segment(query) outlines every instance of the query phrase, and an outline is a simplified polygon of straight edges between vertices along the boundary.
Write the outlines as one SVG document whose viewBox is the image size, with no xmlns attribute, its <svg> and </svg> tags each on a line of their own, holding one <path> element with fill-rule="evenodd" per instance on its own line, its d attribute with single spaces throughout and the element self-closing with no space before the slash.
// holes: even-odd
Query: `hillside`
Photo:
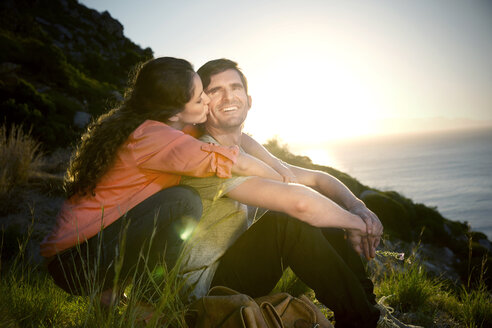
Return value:
<svg viewBox="0 0 492 328">
<path fill-rule="evenodd" d="M 45 150 L 51 150 L 72 144 L 90 118 L 103 112 L 109 107 L 122 99 L 129 72 L 136 64 L 154 56 L 150 48 L 143 49 L 124 36 L 124 27 L 107 12 L 99 13 L 80 4 L 75 0 L 1 0 L 0 5 L 0 111 L 7 126 L 12 123 L 23 124 L 26 131 L 31 127 L 33 136 L 44 143 Z"/>
</svg>

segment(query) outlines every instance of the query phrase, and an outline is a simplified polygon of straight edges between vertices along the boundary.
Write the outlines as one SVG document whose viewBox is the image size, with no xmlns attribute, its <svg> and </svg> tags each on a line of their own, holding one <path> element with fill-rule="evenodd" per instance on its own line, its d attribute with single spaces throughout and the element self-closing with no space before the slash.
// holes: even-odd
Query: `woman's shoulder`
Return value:
<svg viewBox="0 0 492 328">
<path fill-rule="evenodd" d="M 164 136 L 171 136 L 175 135 L 178 136 L 183 134 L 183 132 L 172 127 L 162 122 L 151 120 L 146 120 L 132 133 L 133 137 L 138 139 L 139 138 L 152 135 L 157 135 L 161 137 Z"/>
</svg>

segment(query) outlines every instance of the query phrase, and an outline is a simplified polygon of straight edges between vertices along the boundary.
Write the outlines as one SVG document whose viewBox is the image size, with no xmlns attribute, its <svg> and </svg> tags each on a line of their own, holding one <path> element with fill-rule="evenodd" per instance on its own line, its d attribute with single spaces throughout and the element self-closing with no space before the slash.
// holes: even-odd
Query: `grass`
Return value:
<svg viewBox="0 0 492 328">
<path fill-rule="evenodd" d="M 145 281 L 138 276 L 130 277 L 130 282 L 124 293 L 128 295 L 127 302 L 120 302 L 116 296 L 113 306 L 105 310 L 100 301 L 101 291 L 93 288 L 84 296 L 73 296 L 59 289 L 42 268 L 31 264 L 24 256 L 31 232 L 24 239 L 19 241 L 19 253 L 7 266 L 0 261 L 0 312 L 3 326 L 12 327 L 143 327 L 142 322 L 137 320 L 141 314 L 141 301 L 145 300 L 154 310 L 155 314 L 145 327 L 186 327 L 185 316 L 187 307 L 180 300 L 183 282 L 179 277 L 177 266 L 168 272 L 164 264 L 152 272 L 147 271 Z M 394 258 L 386 257 L 374 278 L 376 285 L 375 291 L 378 298 L 383 298 L 386 305 L 394 308 L 396 316 L 408 323 L 423 325 L 427 327 L 464 327 L 475 328 L 492 326 L 492 298 L 483 281 L 478 286 L 471 288 L 463 286 L 455 287 L 439 277 L 433 277 L 426 273 L 423 265 L 412 255 L 402 263 L 396 263 Z M 291 270 L 287 270 L 276 288 L 277 292 L 285 291 L 295 295 L 301 292 L 310 292 L 295 276 Z M 141 260 L 145 261 L 145 254 L 141 254 Z M 330 315 L 329 311 L 323 309 L 325 314 Z M 153 292 L 149 298 L 149 290 Z"/>
<path fill-rule="evenodd" d="M 465 327 L 469 328 L 492 327 L 492 295 L 487 289 L 483 276 L 484 263 L 480 272 L 479 284 L 473 288 L 462 285 L 458 286 L 442 278 L 429 275 L 417 256 L 419 246 L 417 246 L 409 257 L 400 264 L 395 265 L 394 260 L 383 262 L 383 268 L 379 267 L 374 273 L 373 279 L 376 283 L 375 293 L 380 300 L 384 300 L 384 304 L 394 309 L 396 314 L 406 322 L 431 327 Z"/>
<path fill-rule="evenodd" d="M 113 306 L 105 311 L 100 302 L 100 291 L 94 289 L 84 296 L 73 296 L 58 288 L 42 268 L 31 264 L 24 256 L 27 240 L 19 242 L 19 253 L 5 268 L 0 261 L 0 314 L 3 319 L 0 326 L 17 327 L 144 327 L 143 323 L 137 320 L 141 314 L 140 302 L 144 298 L 156 312 L 145 327 L 186 327 L 185 319 L 186 307 L 180 300 L 182 282 L 179 277 L 176 267 L 168 272 L 164 266 L 153 272 L 147 272 L 147 276 L 152 278 L 145 281 L 136 276 L 131 277 L 131 282 L 125 290 L 128 300 L 124 302 L 116 300 Z M 492 299 L 484 283 L 473 289 L 465 287 L 453 288 L 442 279 L 429 276 L 417 261 L 408 261 L 398 266 L 394 266 L 394 260 L 389 259 L 390 263 L 385 263 L 385 272 L 376 279 L 376 293 L 378 298 L 385 297 L 385 304 L 395 309 L 395 314 L 405 322 L 423 325 L 427 327 L 462 327 L 475 328 L 492 326 Z M 303 290 L 293 272 L 288 270 L 275 291 L 286 291 L 294 295 Z M 148 297 L 148 290 L 154 290 L 154 297 Z M 165 285 L 158 282 L 166 280 Z M 330 311 L 324 311 L 328 316 Z"/>
<path fill-rule="evenodd" d="M 115 292 L 112 296 L 110 306 L 104 306 L 101 302 L 101 291 L 95 282 L 96 272 L 86 272 L 82 274 L 90 280 L 84 296 L 75 296 L 67 293 L 58 287 L 43 267 L 32 264 L 31 260 L 25 257 L 26 251 L 32 232 L 32 226 L 23 240 L 18 240 L 18 254 L 10 261 L 4 264 L 0 258 L 0 314 L 2 318 L 0 327 L 135 327 L 186 327 L 185 318 L 186 309 L 180 298 L 183 282 L 179 277 L 179 259 L 177 265 L 169 271 L 165 265 L 158 266 L 156 270 L 148 271 L 141 275 L 136 274 L 123 280 L 127 282 L 124 292 L 127 297 L 123 300 Z M 122 279 L 118 279 L 124 252 L 122 252 L 116 262 L 115 268 L 116 276 L 113 290 L 117 290 L 116 286 Z M 144 325 L 143 316 L 149 314 L 149 309 L 153 312 L 153 316 L 148 316 L 148 322 Z M 147 255 L 140 253 L 140 261 L 145 261 Z M 124 243 L 120 246 L 124 250 Z"/>
<path fill-rule="evenodd" d="M 27 182 L 30 175 L 41 163 L 40 143 L 31 138 L 30 133 L 24 133 L 22 126 L 12 125 L 9 130 L 4 123 L 0 128 L 0 201 L 3 205 L 1 207 L 5 206 L 12 190 L 17 186 L 21 186 Z"/>
</svg>

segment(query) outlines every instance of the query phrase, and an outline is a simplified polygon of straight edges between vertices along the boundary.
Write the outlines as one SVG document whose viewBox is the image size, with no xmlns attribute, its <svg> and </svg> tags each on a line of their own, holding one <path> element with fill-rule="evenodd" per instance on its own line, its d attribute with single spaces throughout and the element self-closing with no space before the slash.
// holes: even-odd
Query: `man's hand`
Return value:
<svg viewBox="0 0 492 328">
<path fill-rule="evenodd" d="M 360 255 L 363 255 L 364 251 L 364 246 L 363 240 L 365 236 L 364 235 L 360 230 L 350 229 L 346 229 L 346 236 L 348 241 L 356 252 Z"/>
<path fill-rule="evenodd" d="M 361 239 L 362 246 L 361 247 L 363 251 L 366 258 L 371 259 L 375 257 L 376 251 L 377 246 L 379 245 L 381 236 L 383 232 L 383 228 L 382 224 L 376 214 L 369 210 L 363 202 L 359 201 L 353 206 L 349 208 L 350 212 L 360 217 L 366 224 L 366 231 L 367 235 L 362 238 Z"/>
<path fill-rule="evenodd" d="M 283 180 L 283 182 L 288 183 L 298 183 L 297 177 L 295 175 L 287 166 L 282 163 L 282 161 L 278 160 L 276 164 L 272 166 L 275 170 L 278 173 L 282 176 Z"/>
</svg>

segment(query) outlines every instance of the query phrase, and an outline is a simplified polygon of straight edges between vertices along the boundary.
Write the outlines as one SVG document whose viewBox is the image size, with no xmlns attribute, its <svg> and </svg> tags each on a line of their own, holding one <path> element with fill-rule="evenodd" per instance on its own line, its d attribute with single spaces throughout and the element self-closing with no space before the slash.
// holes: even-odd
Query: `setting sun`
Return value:
<svg viewBox="0 0 492 328">
<path fill-rule="evenodd" d="M 259 72 L 253 72 L 250 82 L 250 92 L 253 98 L 253 106 L 246 126 L 247 130 L 260 138 L 266 137 L 268 131 L 273 131 L 287 140 L 305 141 L 322 139 L 328 140 L 358 136 L 373 133 L 372 118 L 377 116 L 384 109 L 377 99 L 378 91 L 373 89 L 374 84 L 365 77 L 362 72 L 353 70 L 353 66 L 343 59 L 329 60 L 312 56 L 310 61 L 298 67 L 291 66 L 297 60 L 290 54 Z M 330 52 L 327 48 L 325 53 Z"/>
</svg>

